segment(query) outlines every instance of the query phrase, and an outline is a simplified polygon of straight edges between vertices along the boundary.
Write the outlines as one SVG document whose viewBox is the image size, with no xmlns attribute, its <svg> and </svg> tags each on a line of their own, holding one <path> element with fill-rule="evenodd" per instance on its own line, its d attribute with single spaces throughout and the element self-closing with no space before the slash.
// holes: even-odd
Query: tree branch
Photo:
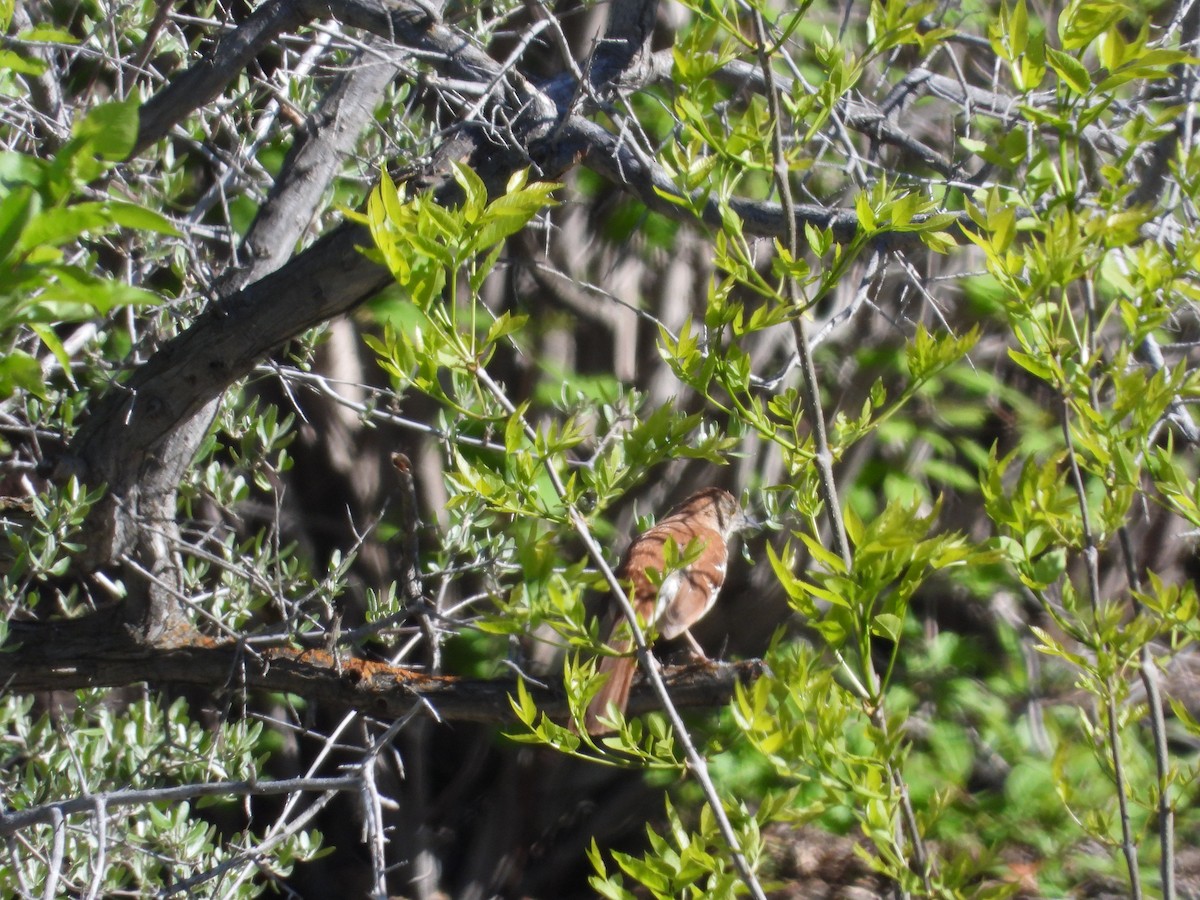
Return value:
<svg viewBox="0 0 1200 900">
<path fill-rule="evenodd" d="M 534 108 L 542 115 L 548 115 L 554 106 L 517 73 L 504 73 L 499 65 L 465 33 L 442 23 L 431 6 L 412 0 L 394 0 L 386 4 L 371 0 L 341 0 L 337 3 L 314 0 L 274 0 L 259 6 L 247 20 L 219 41 L 212 53 L 180 75 L 141 107 L 139 134 L 131 156 L 136 156 L 167 134 L 173 126 L 216 97 L 261 50 L 281 34 L 317 19 L 334 19 L 347 26 L 359 28 L 435 63 L 438 69 L 449 76 L 471 82 L 485 84 L 500 76 L 506 79 L 506 90 L 496 94 L 511 101 L 516 108 Z"/>
<path fill-rule="evenodd" d="M 665 170 L 637 152 L 629 143 L 590 120 L 577 116 L 571 118 L 563 132 L 564 149 L 574 148 L 575 154 L 582 155 L 585 165 L 626 190 L 655 212 L 676 220 L 694 221 L 695 217 L 688 207 L 672 201 L 669 197 L 684 199 Z M 743 221 L 746 233 L 769 237 L 786 237 L 790 217 L 782 204 L 734 197 L 730 199 L 729 206 Z M 836 240 L 845 243 L 853 239 L 859 229 L 859 219 L 853 210 L 799 203 L 793 205 L 794 219 L 802 229 L 806 224 L 821 229 L 831 229 Z M 905 249 L 921 245 L 920 235 L 910 230 L 882 233 L 876 241 L 883 249 Z M 709 197 L 702 202 L 700 221 L 717 229 L 722 226 L 720 205 L 716 199 Z M 959 227 L 970 227 L 969 217 L 964 213 L 955 216 Z M 918 225 L 926 217 L 914 216 L 913 222 Z"/>
<path fill-rule="evenodd" d="M 102 566 L 131 552 L 168 584 L 166 592 L 148 588 L 126 604 L 129 620 L 152 642 L 179 625 L 170 617 L 169 577 L 159 551 L 141 535 L 148 522 L 168 531 L 173 525 L 174 494 L 223 392 L 287 340 L 348 311 L 393 282 L 389 272 L 359 252 L 372 243 L 364 226 L 344 223 L 272 273 L 307 221 L 284 213 L 310 208 L 316 187 L 329 177 L 344 141 L 299 141 L 247 240 L 255 249 L 249 270 L 230 275 L 220 292 L 261 275 L 258 280 L 212 303 L 200 317 L 100 400 L 53 471 L 60 480 L 74 474 L 87 484 L 108 487 L 89 520 L 90 541 L 79 561 L 85 568 Z M 170 127 L 161 109 L 182 117 L 211 91 L 273 33 L 307 19 L 330 16 L 435 59 L 458 78 L 503 87 L 493 92 L 491 123 L 455 130 L 435 155 L 436 167 L 444 169 L 445 157 L 463 155 L 481 172 L 490 189 L 497 190 L 516 169 L 529 164 L 553 178 L 582 161 L 658 212 L 686 222 L 694 217 L 690 209 L 664 199 L 677 191 L 664 170 L 596 123 L 562 110 L 515 71 L 506 71 L 463 34 L 440 23 L 430 10 L 410 0 L 388 7 L 359 0 L 329 3 L 280 0 L 260 7 L 251 20 L 221 41 L 212 61 L 188 72 L 145 105 L 142 141 Z M 791 216 L 779 205 L 735 198 L 729 202 L 751 234 L 782 235 Z M 840 240 L 850 240 L 859 228 L 853 211 L 798 204 L 793 212 L 797 222 L 832 229 Z M 653 3 L 622 4 L 628 20 L 612 25 L 627 51 L 636 36 L 645 39 Z M 722 213 L 716 201 L 708 198 L 700 211 L 704 223 L 720 227 Z M 880 237 L 887 246 L 915 244 L 920 238 L 909 232 Z M 384 74 L 346 75 L 380 90 Z M 367 112 L 364 105 L 346 113 L 349 131 Z M 311 164 L 318 174 L 311 183 L 303 177 Z M 502 152 L 489 140 L 500 134 Z"/>
<path fill-rule="evenodd" d="M 306 20 L 305 13 L 294 0 L 270 0 L 259 5 L 244 22 L 221 39 L 213 50 L 185 72 L 175 77 L 168 86 L 147 100 L 139 111 L 139 132 L 130 157 L 137 157 L 148 147 L 167 135 L 171 129 L 193 112 L 216 98 L 255 56 L 285 31 L 293 30 Z"/>
<path fill-rule="evenodd" d="M 160 462 L 154 453 L 179 425 L 188 421 L 282 343 L 350 309 L 392 282 L 388 270 L 367 260 L 358 249 L 372 244 L 366 228 L 352 223 L 334 229 L 289 264 L 230 297 L 213 303 L 189 328 L 163 346 L 123 384 L 116 385 L 100 401 L 55 469 L 57 479 L 74 474 L 90 485 L 107 484 L 108 491 L 93 514 L 93 530 L 86 562 L 99 566 L 121 554 L 132 544 L 136 524 L 129 520 L 131 510 L 120 508 L 138 496 L 140 486 Z"/>
<path fill-rule="evenodd" d="M 9 835 L 21 829 L 40 824 L 52 824 L 63 816 L 87 813 L 101 813 L 113 808 L 158 803 L 176 803 L 201 797 L 266 796 L 299 792 L 347 791 L 361 787 L 361 775 L 351 775 L 331 778 L 298 778 L 273 781 L 227 781 L 135 790 L 128 790 L 81 795 L 65 800 L 11 812 L 0 812 L 0 835 Z"/>
<path fill-rule="evenodd" d="M 11 623 L 12 637 L 0 655 L 0 680 L 9 692 L 28 692 L 126 686 L 145 682 L 153 686 L 190 685 L 213 692 L 244 689 L 297 694 L 309 701 L 387 719 L 400 718 L 419 706 L 441 721 L 501 724 L 517 721 L 507 698 L 516 691 L 516 680 L 483 680 L 431 675 L 412 669 L 362 659 L 336 658 L 324 649 L 256 648 L 237 642 L 217 642 L 192 632 L 174 646 L 153 647 L 136 644 L 97 645 L 96 633 L 105 629 L 74 622 Z M 673 703 L 683 707 L 714 707 L 729 701 L 736 684 L 752 682 L 763 672 L 760 660 L 673 667 L 663 669 Z M 537 705 L 551 716 L 564 717 L 568 711 L 562 691 L 526 683 Z M 631 716 L 662 707 L 651 688 L 643 683 L 635 690 L 630 703 Z"/>
<path fill-rule="evenodd" d="M 398 70 L 401 53 L 377 38 L 371 38 L 336 80 L 310 116 L 291 147 L 267 198 L 242 242 L 241 267 L 227 272 L 216 291 L 222 297 L 280 268 L 292 256 L 294 248 L 315 217 L 322 198 L 340 166 L 352 152 L 364 128 L 368 126 L 386 88 Z"/>
</svg>

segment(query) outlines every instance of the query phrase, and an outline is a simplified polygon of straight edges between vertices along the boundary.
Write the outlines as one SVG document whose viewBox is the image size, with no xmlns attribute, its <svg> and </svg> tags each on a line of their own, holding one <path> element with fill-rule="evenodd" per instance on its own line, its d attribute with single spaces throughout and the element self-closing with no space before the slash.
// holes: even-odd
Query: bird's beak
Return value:
<svg viewBox="0 0 1200 900">
<path fill-rule="evenodd" d="M 754 532 L 761 531 L 767 523 L 763 520 L 747 514 L 743 514 L 742 519 L 742 524 L 738 531 L 745 532 Z"/>
</svg>

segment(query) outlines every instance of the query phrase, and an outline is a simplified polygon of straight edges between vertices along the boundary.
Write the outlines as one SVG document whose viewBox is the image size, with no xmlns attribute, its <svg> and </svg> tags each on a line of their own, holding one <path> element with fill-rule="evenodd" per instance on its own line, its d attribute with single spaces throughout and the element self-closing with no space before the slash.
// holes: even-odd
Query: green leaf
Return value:
<svg viewBox="0 0 1200 900">
<path fill-rule="evenodd" d="M 523 411 L 527 407 L 527 403 L 508 417 L 505 428 L 505 448 L 508 454 L 515 454 L 525 445 L 525 437 Z"/>
<path fill-rule="evenodd" d="M 869 195 L 865 192 L 860 192 L 855 198 L 855 211 L 858 218 L 859 230 L 866 233 L 874 232 L 878 226 L 875 214 L 871 204 Z"/>
<path fill-rule="evenodd" d="M 547 183 L 537 183 L 498 198 L 488 205 L 480 217 L 480 227 L 472 242 L 473 252 L 483 252 L 524 228 L 534 216 L 547 207 L 554 204 L 551 194 L 560 185 Z"/>
<path fill-rule="evenodd" d="M 20 239 L 27 224 L 36 213 L 38 205 L 36 192 L 29 185 L 21 185 L 11 190 L 0 202 L 0 262 L 6 260 Z"/>
<path fill-rule="evenodd" d="M 491 344 L 508 335 L 519 331 L 523 328 L 528 320 L 528 316 L 522 315 L 511 315 L 506 311 L 491 324 L 485 339 L 485 344 Z"/>
<path fill-rule="evenodd" d="M 1068 54 L 1050 47 L 1046 47 L 1046 60 L 1054 71 L 1078 94 L 1086 95 L 1092 87 L 1090 74 L 1081 62 Z"/>
<path fill-rule="evenodd" d="M 23 56 L 13 50 L 0 50 L 0 70 L 5 70 L 23 75 L 40 76 L 47 70 L 47 64 L 41 60 Z"/>
<path fill-rule="evenodd" d="M 26 253 L 39 247 L 56 246 L 69 242 L 88 232 L 100 232 L 112 224 L 112 219 L 105 213 L 103 202 L 85 202 L 70 206 L 47 209 L 31 219 L 22 235 L 19 250 Z"/>
<path fill-rule="evenodd" d="M 454 178 L 463 190 L 465 196 L 464 213 L 469 221 L 473 221 L 484 209 L 487 204 L 487 190 L 481 178 L 468 166 L 455 160 L 452 164 Z"/>
<path fill-rule="evenodd" d="M 1039 378 L 1052 384 L 1056 383 L 1053 370 L 1041 360 L 1029 354 L 1010 348 L 1008 352 L 1011 359 L 1022 368 Z"/>
<path fill-rule="evenodd" d="M 131 153 L 137 139 L 140 99 L 135 91 L 127 100 L 106 103 L 92 109 L 85 118 L 75 125 L 73 133 L 87 144 L 98 157 L 111 161 L 123 160 Z"/>
<path fill-rule="evenodd" d="M 180 232 L 168 218 L 157 212 L 146 207 L 122 201 L 107 201 L 104 205 L 106 213 L 116 225 L 130 229 L 153 232 L 170 236 L 179 236 Z"/>
<path fill-rule="evenodd" d="M 902 633 L 903 623 L 898 616 L 888 613 L 879 613 L 872 621 L 872 633 L 878 636 L 886 637 L 894 642 L 899 642 Z"/>
<path fill-rule="evenodd" d="M 18 34 L 18 39 L 24 41 L 33 41 L 45 43 L 55 43 L 71 45 L 77 45 L 80 41 L 67 30 L 44 24 L 36 24 L 31 28 Z"/>
<path fill-rule="evenodd" d="M 0 399 L 8 399 L 18 390 L 24 390 L 40 397 L 44 397 L 44 384 L 42 378 L 40 365 L 36 359 L 23 351 L 14 350 L 0 357 Z"/>
<path fill-rule="evenodd" d="M 847 507 L 843 517 L 847 537 L 853 546 L 861 546 L 865 538 L 864 524 L 860 516 L 851 508 Z"/>
<path fill-rule="evenodd" d="M 32 156 L 16 152 L 0 152 L 0 186 L 10 189 L 17 185 L 25 184 L 36 187 L 40 187 L 44 184 L 47 166 L 45 162 Z"/>
<path fill-rule="evenodd" d="M 793 556 L 790 541 L 784 548 L 782 557 L 777 553 L 772 543 L 768 542 L 765 547 L 770 565 L 781 585 L 792 599 L 797 600 L 801 599 L 805 596 L 806 592 L 792 570 Z"/>
<path fill-rule="evenodd" d="M 49 285 L 38 298 L 34 308 L 39 312 L 35 321 L 76 321 L 96 315 L 103 315 L 118 307 L 158 305 L 163 299 L 149 291 L 109 279 L 96 278 L 74 270 L 60 268 L 56 271 L 59 277 L 58 283 Z"/>
<path fill-rule="evenodd" d="M 516 686 L 517 693 L 515 699 L 511 693 L 509 697 L 510 705 L 519 720 L 529 728 L 533 729 L 538 713 L 537 707 L 527 689 L 523 679 L 517 679 Z"/>
<path fill-rule="evenodd" d="M 1055 583 L 1066 572 L 1067 564 L 1067 557 L 1065 548 L 1060 547 L 1045 553 L 1030 565 L 1027 570 L 1033 586 L 1040 589 Z"/>
<path fill-rule="evenodd" d="M 846 573 L 846 566 L 841 556 L 825 548 L 820 540 L 807 534 L 802 534 L 801 538 L 812 555 L 832 572 L 842 574 Z"/>
<path fill-rule="evenodd" d="M 71 369 L 71 359 L 64 346 L 53 329 L 45 325 L 35 323 L 31 323 L 27 326 L 34 331 L 59 362 L 68 381 L 74 386 L 75 382 Z"/>
<path fill-rule="evenodd" d="M 1017 0 L 1008 17 L 1008 39 L 1009 47 L 1014 59 L 1024 53 L 1028 40 L 1029 34 L 1028 15 L 1025 0 Z"/>
<path fill-rule="evenodd" d="M 1073 2 L 1064 4 L 1058 23 L 1058 31 L 1063 48 L 1068 51 L 1085 49 L 1106 30 L 1127 17 L 1128 9 L 1124 3 L 1101 2 Z"/>
<path fill-rule="evenodd" d="M 950 233 L 943 231 L 932 231 L 930 232 L 921 232 L 920 237 L 922 241 L 928 248 L 937 253 L 942 254 L 947 254 L 958 247 L 958 243 L 954 237 Z"/>
</svg>

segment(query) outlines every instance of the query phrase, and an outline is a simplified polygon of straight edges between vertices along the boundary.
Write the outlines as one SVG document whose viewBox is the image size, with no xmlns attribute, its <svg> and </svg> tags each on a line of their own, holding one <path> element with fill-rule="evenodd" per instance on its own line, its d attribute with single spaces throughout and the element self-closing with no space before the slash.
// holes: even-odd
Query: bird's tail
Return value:
<svg viewBox="0 0 1200 900">
<path fill-rule="evenodd" d="M 603 656 L 598 668 L 599 673 L 606 676 L 606 679 L 586 710 L 584 724 L 588 733 L 592 735 L 606 734 L 614 729 L 600 721 L 602 716 L 608 717 L 610 704 L 623 714 L 626 709 L 632 681 L 637 668 L 637 658 L 631 655 Z M 632 649 L 632 641 L 623 641 L 610 644 L 610 649 L 623 654 L 629 654 Z"/>
</svg>

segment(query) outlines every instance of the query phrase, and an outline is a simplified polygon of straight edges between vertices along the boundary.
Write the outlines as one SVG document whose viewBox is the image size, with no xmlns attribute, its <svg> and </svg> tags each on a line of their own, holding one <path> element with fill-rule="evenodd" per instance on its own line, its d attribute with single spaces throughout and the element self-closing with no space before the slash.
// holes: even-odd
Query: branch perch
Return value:
<svg viewBox="0 0 1200 900">
<path fill-rule="evenodd" d="M 311 701 L 383 718 L 400 718 L 421 705 L 441 721 L 499 724 L 517 721 L 507 698 L 517 689 L 514 679 L 473 679 L 427 674 L 417 670 L 364 659 L 342 657 L 340 664 L 328 650 L 273 647 L 257 649 L 240 642 L 218 641 L 196 634 L 179 646 L 116 645 L 97 649 L 94 638 L 96 628 L 64 628 L 62 623 L 13 623 L 13 638 L 0 656 L 0 681 L 9 691 L 26 692 L 127 686 L 135 684 L 196 686 L 211 690 L 242 688 L 300 695 Z M 712 707 L 728 701 L 737 682 L 750 683 L 762 673 L 762 662 L 755 660 L 718 665 L 666 667 L 663 673 L 677 707 Z M 526 684 L 538 705 L 552 716 L 565 717 L 568 709 L 561 691 Z M 662 708 L 649 684 L 636 686 L 630 702 L 630 715 Z"/>
</svg>

